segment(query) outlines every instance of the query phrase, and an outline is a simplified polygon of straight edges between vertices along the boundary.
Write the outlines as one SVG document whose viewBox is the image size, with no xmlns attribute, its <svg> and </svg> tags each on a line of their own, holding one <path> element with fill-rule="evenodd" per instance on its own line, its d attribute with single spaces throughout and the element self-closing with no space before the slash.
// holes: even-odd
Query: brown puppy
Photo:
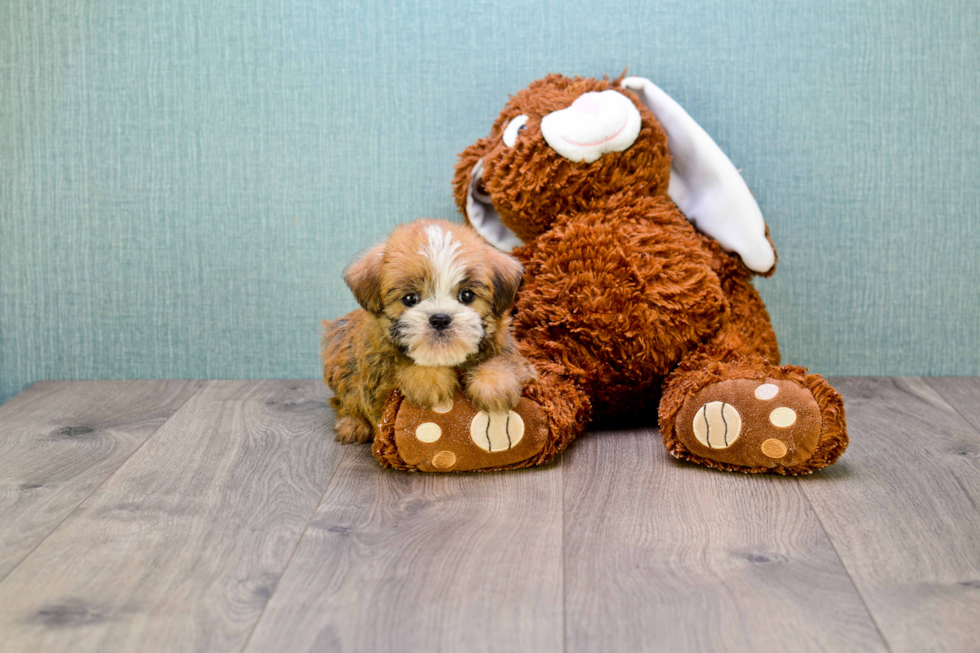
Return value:
<svg viewBox="0 0 980 653">
<path fill-rule="evenodd" d="M 524 272 L 518 261 L 490 246 L 471 229 L 445 221 L 421 220 L 398 227 L 386 242 L 363 253 L 345 270 L 344 278 L 362 308 L 331 322 L 325 322 L 322 350 L 325 383 L 335 392 L 332 401 L 339 418 L 336 424 L 337 439 L 346 443 L 371 441 L 389 391 L 397 387 L 411 403 L 428 408 L 448 403 L 462 381 L 465 394 L 477 409 L 489 412 L 508 411 L 519 402 L 523 385 L 535 378 L 534 369 L 522 358 L 510 330 L 510 312 Z"/>
</svg>

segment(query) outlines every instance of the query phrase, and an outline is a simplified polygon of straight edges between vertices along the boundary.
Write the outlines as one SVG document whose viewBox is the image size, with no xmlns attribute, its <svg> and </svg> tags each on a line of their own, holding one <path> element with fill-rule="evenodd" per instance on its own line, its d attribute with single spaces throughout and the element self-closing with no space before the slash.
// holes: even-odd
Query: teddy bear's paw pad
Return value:
<svg viewBox="0 0 980 653">
<path fill-rule="evenodd" d="M 695 414 L 692 425 L 695 436 L 700 443 L 708 448 L 717 449 L 728 448 L 736 442 L 741 432 L 741 417 L 737 410 L 730 404 L 720 401 L 713 401 L 702 406 Z"/>
<path fill-rule="evenodd" d="M 470 425 L 470 436 L 474 443 L 480 448 L 489 453 L 507 451 L 518 445 L 524 436 L 524 422 L 520 415 L 513 410 L 508 412 L 501 412 L 489 413 L 481 411 L 475 415 Z"/>
<path fill-rule="evenodd" d="M 677 415 L 676 432 L 683 445 L 694 455 L 728 464 L 751 467 L 771 467 L 795 465 L 811 458 L 818 443 L 822 422 L 818 404 L 810 391 L 794 381 L 768 379 L 764 380 L 734 379 L 708 385 L 686 401 Z"/>
<path fill-rule="evenodd" d="M 402 403 L 395 420 L 395 441 L 400 457 L 410 466 L 422 471 L 434 472 L 483 470 L 515 465 L 536 456 L 543 449 L 547 439 L 547 420 L 537 403 L 523 397 L 513 410 L 490 413 L 476 410 L 460 391 L 451 400 L 430 409 L 419 408 L 406 400 Z"/>
</svg>

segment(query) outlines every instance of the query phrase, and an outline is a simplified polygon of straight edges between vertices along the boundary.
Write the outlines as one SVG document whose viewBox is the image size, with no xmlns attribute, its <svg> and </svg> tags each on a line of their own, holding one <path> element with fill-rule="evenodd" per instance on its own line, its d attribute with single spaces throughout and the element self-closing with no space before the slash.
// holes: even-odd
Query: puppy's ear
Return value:
<svg viewBox="0 0 980 653">
<path fill-rule="evenodd" d="M 379 315 L 383 307 L 383 301 L 381 289 L 381 273 L 385 252 L 385 245 L 382 243 L 360 254 L 344 271 L 344 280 L 354 295 L 359 304 L 372 315 Z"/>
<path fill-rule="evenodd" d="M 490 259 L 492 274 L 493 298 L 493 310 L 496 315 L 502 315 L 513 306 L 519 288 L 523 278 L 523 267 L 516 259 L 502 252 L 494 250 Z"/>
</svg>

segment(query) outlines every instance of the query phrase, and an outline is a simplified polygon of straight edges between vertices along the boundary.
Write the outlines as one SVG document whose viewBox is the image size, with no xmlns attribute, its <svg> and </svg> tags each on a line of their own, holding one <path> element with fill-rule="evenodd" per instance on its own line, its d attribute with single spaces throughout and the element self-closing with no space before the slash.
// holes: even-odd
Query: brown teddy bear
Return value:
<svg viewBox="0 0 980 653">
<path fill-rule="evenodd" d="M 740 472 L 808 473 L 834 463 L 848 445 L 842 397 L 821 377 L 796 366 L 780 365 L 778 346 L 765 306 L 750 281 L 753 275 L 771 276 L 777 258 L 759 209 L 738 172 L 713 141 L 682 108 L 648 80 L 636 77 L 603 80 L 549 75 L 511 97 L 489 134 L 461 152 L 454 177 L 455 201 L 477 232 L 497 247 L 511 252 L 526 267 L 512 325 L 522 352 L 537 368 L 539 379 L 526 388 L 521 403 L 507 414 L 482 414 L 458 394 L 450 409 L 435 412 L 410 405 L 396 391 L 389 397 L 374 443 L 374 453 L 384 466 L 422 471 L 465 471 L 515 468 L 547 462 L 561 451 L 593 421 L 632 416 L 652 425 L 659 404 L 659 426 L 670 454 L 716 468 Z"/>
</svg>

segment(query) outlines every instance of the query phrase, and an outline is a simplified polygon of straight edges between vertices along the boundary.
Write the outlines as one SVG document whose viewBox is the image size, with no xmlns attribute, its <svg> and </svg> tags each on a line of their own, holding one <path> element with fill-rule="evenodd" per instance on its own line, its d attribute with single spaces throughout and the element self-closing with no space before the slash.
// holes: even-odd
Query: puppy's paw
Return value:
<svg viewBox="0 0 980 653">
<path fill-rule="evenodd" d="M 517 404 L 521 397 L 521 386 L 513 376 L 507 379 L 490 380 L 483 378 L 469 382 L 465 390 L 465 395 L 478 410 L 490 413 L 506 412 L 512 410 Z"/>
<path fill-rule="evenodd" d="M 409 402 L 419 407 L 427 409 L 448 403 L 452 398 L 459 386 L 455 371 L 449 368 L 443 368 L 425 367 L 413 365 L 405 368 L 399 372 L 399 389 Z"/>
<path fill-rule="evenodd" d="M 464 393 L 473 405 L 479 410 L 491 413 L 506 412 L 514 408 L 520 400 L 523 386 L 523 381 L 530 380 L 527 375 L 521 374 L 522 370 L 511 366 L 502 361 L 490 361 L 478 367 L 468 376 Z"/>
<path fill-rule="evenodd" d="M 362 418 L 346 416 L 342 418 L 335 423 L 335 439 L 344 444 L 359 444 L 369 442 L 373 440 L 374 432 L 373 426 L 366 420 Z"/>
<path fill-rule="evenodd" d="M 454 393 L 455 387 L 452 392 L 445 392 L 441 388 L 431 387 L 421 387 L 403 386 L 400 389 L 408 401 L 421 408 L 428 409 L 448 403 L 451 399 Z"/>
</svg>

